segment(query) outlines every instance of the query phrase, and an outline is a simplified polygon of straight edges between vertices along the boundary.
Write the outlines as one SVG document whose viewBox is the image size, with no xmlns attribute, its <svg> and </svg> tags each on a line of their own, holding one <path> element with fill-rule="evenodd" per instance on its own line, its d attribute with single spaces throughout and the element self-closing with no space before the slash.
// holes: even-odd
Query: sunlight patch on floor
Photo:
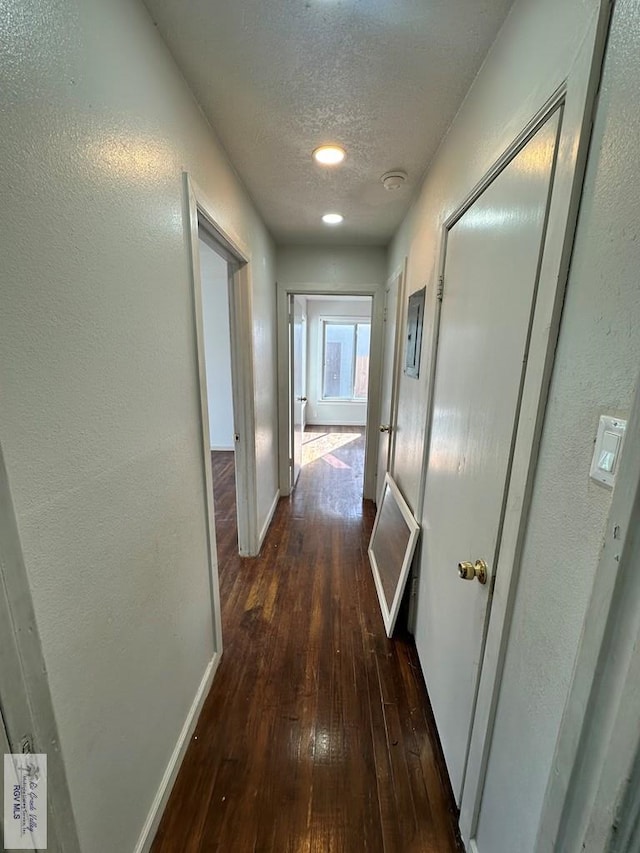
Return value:
<svg viewBox="0 0 640 853">
<path fill-rule="evenodd" d="M 322 461 L 328 464 L 332 467 L 339 469 L 347 469 L 351 467 L 331 453 L 327 453 L 322 457 Z"/>
<path fill-rule="evenodd" d="M 334 456 L 334 451 L 361 437 L 361 432 L 337 432 L 315 431 L 306 431 L 303 438 L 302 463 L 303 467 L 322 458 L 333 467 L 343 468 L 350 467 Z"/>
</svg>

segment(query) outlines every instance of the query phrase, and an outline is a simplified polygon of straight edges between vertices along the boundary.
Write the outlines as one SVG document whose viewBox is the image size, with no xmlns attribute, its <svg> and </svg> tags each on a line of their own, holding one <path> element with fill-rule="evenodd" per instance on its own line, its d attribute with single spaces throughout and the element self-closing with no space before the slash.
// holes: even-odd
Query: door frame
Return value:
<svg viewBox="0 0 640 853">
<path fill-rule="evenodd" d="M 433 418 L 435 381 L 442 299 L 446 290 L 445 270 L 448 232 L 556 110 L 562 110 L 554 159 L 532 320 L 529 331 L 527 364 L 522 383 L 499 537 L 485 624 L 484 644 L 470 729 L 459 820 L 461 835 L 471 853 L 479 853 L 475 840 L 515 599 L 516 589 L 557 342 L 591 132 L 592 116 L 599 84 L 610 9 L 605 1 L 590 23 L 589 30 L 569 68 L 567 76 L 456 209 L 444 221 L 441 231 L 437 283 L 431 290 L 433 324 L 427 351 L 429 360 L 427 426 L 425 437 L 417 517 L 422 520 Z"/>
<path fill-rule="evenodd" d="M 2 706 L 0 701 L 0 756 L 11 754 L 12 750 L 9 744 L 6 728 L 3 717 Z M 4 832 L 4 823 L 3 810 L 0 814 L 0 837 L 3 837 L 2 833 Z"/>
<path fill-rule="evenodd" d="M 80 853 L 80 847 L 43 653 L 33 607 L 30 587 L 23 556 L 3 453 L 0 445 L 0 704 L 6 737 L 13 752 L 22 752 L 24 743 L 27 738 L 33 753 L 47 753 L 48 797 L 48 850 L 52 853 Z M 3 735 L 0 739 L 2 751 L 6 748 Z"/>
<path fill-rule="evenodd" d="M 290 385 L 289 391 L 290 407 L 290 430 L 291 442 L 288 453 L 290 460 L 291 484 L 291 491 L 295 488 L 297 481 L 295 475 L 294 456 L 296 423 L 295 422 L 295 408 L 296 404 L 295 395 L 295 363 L 292 355 L 295 349 L 295 322 L 296 298 L 299 294 L 289 294 L 288 300 L 289 334 L 289 363 Z M 302 323 L 304 331 L 302 345 L 302 361 L 301 372 L 303 389 L 302 393 L 303 399 L 299 400 L 301 412 L 301 428 L 304 433 L 307 401 L 306 377 L 307 365 L 306 351 L 307 347 L 307 307 L 305 301 L 305 306 Z M 302 460 L 300 460 L 300 471 L 302 466 Z"/>
<path fill-rule="evenodd" d="M 219 655 L 222 651 L 221 612 L 215 531 L 214 508 L 204 338 L 199 242 L 199 228 L 203 229 L 213 240 L 228 263 L 232 385 L 235 439 L 235 458 L 239 551 L 241 556 L 255 556 L 258 552 L 256 468 L 255 461 L 255 430 L 252 319 L 250 255 L 241 242 L 218 224 L 214 207 L 188 173 L 183 172 L 186 204 L 187 237 L 190 263 L 189 272 L 192 287 L 196 369 L 199 393 L 200 437 L 202 456 L 204 499 L 215 649 Z"/>
<path fill-rule="evenodd" d="M 429 413 L 425 463 L 422 474 L 420 519 L 427 534 L 431 521 L 424 515 L 429 457 L 431 447 L 436 399 L 436 379 L 441 358 L 440 347 L 443 305 L 448 293 L 449 234 L 549 121 L 553 121 L 553 148 L 549 172 L 544 174 L 547 186 L 543 202 L 543 215 L 533 276 L 533 286 L 526 296 L 529 300 L 524 339 L 524 361 L 517 379 L 517 394 L 506 449 L 507 462 L 496 522 L 495 552 L 487 557 L 489 564 L 486 605 L 480 638 L 473 637 L 473 644 L 479 643 L 479 663 L 471 705 L 469 728 L 459 736 L 466 741 L 460 785 L 452 792 L 456 799 L 460 796 L 460 826 L 463 840 L 469 849 L 476 850 L 470 830 L 465 831 L 465 808 L 469 795 L 469 770 L 474 771 L 473 737 L 480 709 L 480 683 L 487 670 L 491 672 L 496 699 L 500 688 L 501 671 L 498 661 L 489 658 L 487 640 L 492 627 L 501 639 L 507 640 L 512 601 L 495 600 L 498 584 L 516 587 L 514 564 L 502 550 L 511 530 L 525 527 L 528 508 L 524 495 L 531 482 L 540 436 L 534 429 L 539 417 L 541 425 L 546 399 L 545 378 L 550 378 L 544 373 L 547 356 L 556 350 L 550 318 L 559 302 L 557 296 L 558 278 L 544 273 L 550 242 L 551 210 L 554 205 L 557 171 L 563 124 L 564 90 L 560 88 L 518 135 L 464 200 L 443 223 L 438 264 L 437 312 L 430 356 L 429 394 Z M 487 720 L 487 746 L 492 741 Z M 482 790 L 475 799 L 479 807 Z M 476 785 L 485 781 L 471 778 Z"/>
<path fill-rule="evenodd" d="M 395 462 L 396 432 L 399 401 L 400 378 L 404 340 L 403 333 L 406 321 L 406 312 L 404 308 L 407 265 L 407 257 L 386 280 L 384 287 L 383 333 L 387 318 L 386 294 L 394 281 L 398 279 L 398 287 L 396 311 L 396 324 L 391 368 L 392 374 L 390 425 L 386 470 L 393 478 Z M 382 403 L 382 388 L 384 368 L 383 362 L 380 374 L 380 408 Z M 382 350 L 382 360 L 386 359 L 388 355 L 384 350 L 385 337 L 383 337 Z M 376 497 L 379 492 L 377 478 L 378 472 L 376 468 Z"/>
<path fill-rule="evenodd" d="M 381 369 L 384 297 L 384 286 L 379 283 L 371 284 L 361 283 L 345 286 L 339 283 L 314 284 L 309 282 L 289 283 L 277 282 L 278 417 L 279 483 L 281 497 L 291 494 L 289 451 L 291 436 L 290 422 L 289 363 L 288 303 L 290 295 L 321 295 L 329 298 L 339 296 L 368 296 L 372 297 L 370 360 L 368 388 L 363 498 L 375 500 L 375 471 L 377 464 L 378 434 L 376 425 L 380 410 L 380 384 L 379 377 Z"/>
</svg>

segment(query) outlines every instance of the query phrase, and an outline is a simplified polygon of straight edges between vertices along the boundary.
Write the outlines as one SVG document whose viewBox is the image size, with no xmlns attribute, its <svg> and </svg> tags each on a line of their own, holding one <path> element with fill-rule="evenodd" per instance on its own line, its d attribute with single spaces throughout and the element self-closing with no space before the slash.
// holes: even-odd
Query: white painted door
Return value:
<svg viewBox="0 0 640 853">
<path fill-rule="evenodd" d="M 450 229 L 446 249 L 443 298 L 434 388 L 432 425 L 423 516 L 424 526 L 416 641 L 455 796 L 460 801 L 489 609 L 493 570 L 496 561 L 532 315 L 536 294 L 559 119 L 556 112 Z M 488 566 L 488 583 L 460 579 L 458 563 L 485 560 Z"/>
<path fill-rule="evenodd" d="M 290 365 L 291 375 L 291 421 L 292 425 L 291 456 L 292 460 L 291 469 L 291 489 L 295 488 L 300 472 L 302 464 L 302 450 L 307 398 L 306 393 L 306 308 L 304 298 L 297 295 L 291 295 L 290 321 L 291 341 L 290 345 L 291 361 Z"/>
<path fill-rule="evenodd" d="M 403 276 L 401 272 L 387 284 L 385 294 L 383 361 L 381 384 L 380 431 L 379 438 L 376 483 L 376 501 L 379 505 L 384 486 L 385 472 L 391 471 L 393 442 L 395 427 L 395 406 L 397 390 L 397 381 L 398 359 L 397 353 L 398 323 L 401 318 L 399 303 L 401 297 Z"/>
</svg>

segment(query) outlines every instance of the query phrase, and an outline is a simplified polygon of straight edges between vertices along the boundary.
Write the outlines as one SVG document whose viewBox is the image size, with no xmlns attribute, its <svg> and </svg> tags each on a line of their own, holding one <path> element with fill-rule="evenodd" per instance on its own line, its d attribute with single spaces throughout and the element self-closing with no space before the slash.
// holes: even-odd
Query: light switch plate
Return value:
<svg viewBox="0 0 640 853">
<path fill-rule="evenodd" d="M 600 417 L 598 429 L 590 471 L 590 477 L 597 482 L 609 488 L 613 488 L 617 471 L 627 423 L 625 419 L 603 415 Z"/>
</svg>

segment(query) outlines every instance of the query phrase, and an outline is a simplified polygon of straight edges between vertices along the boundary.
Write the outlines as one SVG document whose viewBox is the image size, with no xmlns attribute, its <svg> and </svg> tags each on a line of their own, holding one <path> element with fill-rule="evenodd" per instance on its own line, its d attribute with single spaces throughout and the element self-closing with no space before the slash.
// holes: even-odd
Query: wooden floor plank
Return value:
<svg viewBox="0 0 640 853">
<path fill-rule="evenodd" d="M 366 551 L 376 508 L 362 499 L 364 429 L 313 427 L 312 448 L 293 496 L 280 501 L 259 558 L 242 560 L 237 553 L 234 452 L 212 453 L 217 543 L 223 618 L 224 654 L 158 831 L 151 853 L 228 853 L 452 853 L 461 849 L 456 834 L 454 807 L 413 642 L 407 634 L 388 640 L 384 630 Z"/>
</svg>

